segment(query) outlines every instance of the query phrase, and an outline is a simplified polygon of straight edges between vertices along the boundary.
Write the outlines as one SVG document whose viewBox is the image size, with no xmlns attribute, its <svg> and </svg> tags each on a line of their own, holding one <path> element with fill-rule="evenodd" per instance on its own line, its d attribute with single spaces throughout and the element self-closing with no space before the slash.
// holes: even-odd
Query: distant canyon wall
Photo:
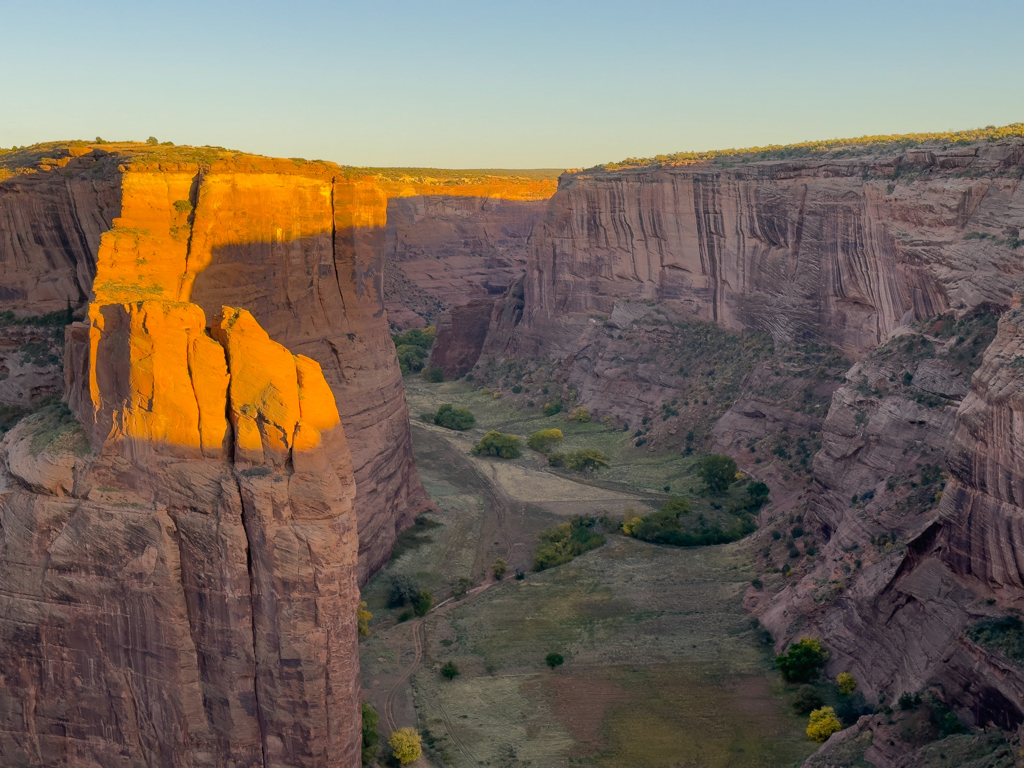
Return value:
<svg viewBox="0 0 1024 768">
<path fill-rule="evenodd" d="M 566 173 L 532 239 L 527 270 L 523 319 L 513 338 L 495 338 L 487 347 L 494 354 L 568 354 L 588 316 L 610 315 L 618 301 L 660 301 L 733 330 L 762 330 L 781 341 L 830 343 L 857 357 L 881 343 L 900 325 L 947 311 L 964 312 L 984 302 L 1009 307 L 1021 269 L 1020 252 L 1005 244 L 1019 238 L 1024 200 L 1018 171 L 1024 155 L 1024 142 L 1012 139 L 990 144 L 894 154 L 876 158 L 761 162 L 727 168 L 692 166 Z"/>
<path fill-rule="evenodd" d="M 509 199 L 479 195 L 421 195 L 389 198 L 387 216 L 385 301 L 390 322 L 401 329 L 435 324 L 442 311 L 476 300 L 498 297 L 525 272 L 530 239 L 548 204 L 548 196 L 555 191 L 553 181 L 549 189 L 534 190 L 531 195 L 548 195 L 537 199 Z"/>
</svg>

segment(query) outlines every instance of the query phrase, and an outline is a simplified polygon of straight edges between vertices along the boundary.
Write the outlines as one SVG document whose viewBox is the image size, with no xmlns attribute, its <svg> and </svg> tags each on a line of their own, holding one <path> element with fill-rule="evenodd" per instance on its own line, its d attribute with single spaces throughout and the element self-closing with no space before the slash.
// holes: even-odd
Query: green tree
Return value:
<svg viewBox="0 0 1024 768">
<path fill-rule="evenodd" d="M 544 662 L 553 670 L 558 666 L 564 664 L 564 659 L 562 655 L 553 651 L 547 655 Z"/>
<path fill-rule="evenodd" d="M 451 404 L 446 403 L 441 405 L 433 418 L 435 424 L 452 430 L 463 431 L 470 429 L 475 425 L 475 416 L 467 409 L 459 407 L 455 407 Z"/>
<path fill-rule="evenodd" d="M 458 667 L 451 661 L 447 661 L 442 667 L 440 671 L 442 676 L 449 680 L 453 679 L 460 674 Z"/>
<path fill-rule="evenodd" d="M 808 736 L 818 742 L 824 742 L 835 732 L 842 730 L 842 726 L 836 715 L 834 708 L 830 707 L 823 707 L 810 712 L 810 722 L 806 731 Z"/>
<path fill-rule="evenodd" d="M 421 617 L 426 616 L 429 611 L 433 607 L 434 601 L 433 595 L 429 591 L 423 590 L 417 594 L 413 602 L 413 607 L 415 615 Z"/>
<path fill-rule="evenodd" d="M 362 761 L 365 765 L 371 763 L 377 756 L 379 749 L 379 736 L 377 728 L 379 717 L 370 705 L 362 703 Z"/>
<path fill-rule="evenodd" d="M 358 634 L 361 636 L 370 636 L 369 620 L 373 618 L 373 614 L 367 610 L 367 603 L 364 601 L 359 604 L 357 611 L 357 622 Z"/>
<path fill-rule="evenodd" d="M 501 433 L 495 430 L 490 430 L 472 450 L 473 455 L 491 455 L 509 459 L 521 457 L 521 449 L 518 437 Z"/>
<path fill-rule="evenodd" d="M 420 346 L 403 344 L 396 347 L 396 352 L 400 366 L 401 371 L 403 375 L 419 371 L 423 368 L 423 362 L 429 354 L 428 350 Z"/>
<path fill-rule="evenodd" d="M 708 454 L 701 458 L 699 469 L 699 474 L 711 494 L 718 496 L 723 495 L 734 481 L 737 470 L 736 462 L 728 455 Z"/>
<path fill-rule="evenodd" d="M 857 687 L 856 681 L 853 675 L 847 672 L 838 673 L 836 680 L 838 692 L 844 696 L 852 693 Z"/>
<path fill-rule="evenodd" d="M 402 728 L 393 732 L 389 741 L 394 757 L 403 765 L 416 761 L 422 754 L 422 749 L 420 737 L 414 728 Z"/>
<path fill-rule="evenodd" d="M 501 558 L 497 558 L 492 565 L 492 572 L 496 580 L 501 580 L 507 572 L 508 568 L 507 562 Z"/>
<path fill-rule="evenodd" d="M 444 373 L 442 368 L 438 367 L 427 367 L 422 370 L 422 378 L 431 383 L 442 383 L 444 380 Z"/>
<path fill-rule="evenodd" d="M 749 485 L 747 489 L 748 497 L 747 507 L 748 511 L 755 512 L 759 510 L 768 500 L 770 491 L 769 487 L 764 482 L 756 481 Z"/>
<path fill-rule="evenodd" d="M 543 530 L 538 534 L 539 546 L 534 556 L 534 570 L 539 571 L 569 562 L 578 555 L 602 545 L 606 542 L 605 536 L 593 530 L 593 519 L 577 515 L 553 528 Z"/>
<path fill-rule="evenodd" d="M 527 441 L 528 448 L 543 454 L 547 454 L 551 449 L 563 441 L 563 433 L 559 428 L 548 429 L 540 430 L 530 435 Z"/>
<path fill-rule="evenodd" d="M 146 140 L 146 144 L 154 146 L 159 144 L 159 142 L 157 138 L 153 136 L 151 136 Z"/>
<path fill-rule="evenodd" d="M 829 658 L 829 653 L 824 648 L 820 640 L 816 638 L 804 638 L 790 646 L 787 653 L 776 657 L 775 663 L 785 680 L 792 683 L 807 683 L 816 678 Z"/>
<path fill-rule="evenodd" d="M 588 474 L 599 469 L 606 468 L 609 463 L 609 458 L 596 449 L 589 448 L 579 450 L 565 454 L 565 463 L 567 467 L 576 471 Z"/>
<path fill-rule="evenodd" d="M 419 591 L 419 585 L 410 577 L 403 574 L 397 574 L 390 577 L 388 584 L 388 603 L 389 607 L 398 607 L 411 602 L 415 599 Z"/>
</svg>

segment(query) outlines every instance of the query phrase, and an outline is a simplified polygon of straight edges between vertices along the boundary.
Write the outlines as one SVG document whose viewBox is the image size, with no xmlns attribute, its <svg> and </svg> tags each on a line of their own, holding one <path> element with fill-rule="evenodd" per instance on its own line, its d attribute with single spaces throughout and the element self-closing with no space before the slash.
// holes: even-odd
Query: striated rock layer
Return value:
<svg viewBox="0 0 1024 768">
<path fill-rule="evenodd" d="M 357 542 L 352 464 L 333 397 L 317 363 L 274 342 L 247 311 L 224 307 L 207 336 L 204 312 L 194 304 L 161 300 L 92 304 L 88 322 L 67 329 L 65 372 L 68 398 L 78 423 L 59 412 L 28 417 L 0 445 L 8 487 L 0 507 L 0 673 L 0 762 L 6 765 L 201 766 L 356 766 L 360 744 L 356 612 Z"/>
<path fill-rule="evenodd" d="M 390 273 L 385 298 L 390 322 L 399 327 L 420 327 L 433 323 L 443 310 L 500 295 L 525 272 L 530 237 L 547 208 L 551 188 L 542 199 L 514 200 L 480 196 L 421 195 L 388 200 L 386 259 Z"/>
<path fill-rule="evenodd" d="M 274 340 L 319 362 L 335 396 L 350 443 L 358 490 L 356 500 L 361 545 L 360 582 L 386 561 L 398 531 L 410 523 L 424 495 L 413 462 L 399 367 L 390 341 L 382 295 L 383 257 L 387 200 L 373 180 L 349 178 L 336 166 L 216 153 L 205 162 L 170 162 L 138 145 L 119 147 L 119 155 L 102 149 L 76 150 L 59 169 L 12 177 L 0 184 L 0 215 L 7 225 L 0 230 L 0 293 L 14 310 L 29 315 L 58 310 L 93 297 L 100 303 L 153 299 L 196 302 L 211 319 L 223 304 L 248 308 Z"/>
<path fill-rule="evenodd" d="M 1024 200 L 1018 173 L 1024 154 L 1024 140 L 1008 139 L 974 146 L 871 158 L 759 162 L 728 168 L 699 165 L 614 171 L 596 170 L 564 174 L 543 222 L 534 231 L 529 252 L 523 321 L 511 337 L 490 339 L 487 347 L 497 354 L 561 356 L 576 351 L 575 341 L 591 314 L 611 315 L 616 303 L 627 299 L 663 302 L 733 330 L 766 330 L 778 341 L 826 341 L 857 357 L 886 340 L 899 326 L 951 310 L 962 313 L 986 301 L 1008 307 L 1021 264 L 1011 245 L 1018 239 Z"/>
</svg>

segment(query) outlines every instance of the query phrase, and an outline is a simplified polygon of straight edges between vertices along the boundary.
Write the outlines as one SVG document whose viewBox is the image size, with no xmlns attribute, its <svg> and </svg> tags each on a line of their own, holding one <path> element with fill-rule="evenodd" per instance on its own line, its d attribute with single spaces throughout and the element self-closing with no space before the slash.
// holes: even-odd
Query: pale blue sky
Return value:
<svg viewBox="0 0 1024 768">
<path fill-rule="evenodd" d="M 150 135 L 181 144 L 211 144 L 271 155 L 327 159 L 346 164 L 460 167 L 572 167 L 652 154 L 885 133 L 957 129 L 1024 121 L 1024 0 L 986 0 L 982 3 L 912 0 L 864 1 L 548 2 L 397 2 L 191 2 L 77 2 L 0 0 L 0 147 L 69 138 L 144 139 Z"/>
</svg>

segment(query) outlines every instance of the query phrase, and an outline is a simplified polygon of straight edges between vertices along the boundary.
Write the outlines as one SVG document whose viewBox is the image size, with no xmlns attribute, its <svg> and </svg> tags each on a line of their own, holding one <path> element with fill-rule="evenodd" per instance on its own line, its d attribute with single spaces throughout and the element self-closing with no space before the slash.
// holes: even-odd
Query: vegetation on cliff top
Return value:
<svg viewBox="0 0 1024 768">
<path fill-rule="evenodd" d="M 964 145 L 984 141 L 994 141 L 1011 137 L 1024 137 L 1024 123 L 1014 123 L 1006 126 L 954 131 L 888 135 L 877 135 L 803 142 L 786 145 L 769 145 L 761 147 L 735 148 L 697 152 L 679 152 L 657 155 L 652 158 L 630 158 L 617 162 L 611 162 L 601 166 L 608 171 L 632 168 L 678 166 L 700 163 L 748 162 L 808 158 L 860 156 L 874 153 L 906 149 L 927 144 L 945 148 L 951 145 Z"/>
<path fill-rule="evenodd" d="M 283 173 L 301 173 L 316 176 L 375 177 L 389 197 L 437 193 L 450 195 L 495 197 L 518 200 L 543 200 L 554 194 L 562 169 L 474 169 L 384 168 L 345 166 L 330 161 L 299 158 L 274 158 L 213 146 L 181 146 L 151 139 L 145 142 L 107 142 L 98 137 L 93 141 L 80 140 L 48 142 L 33 145 L 0 149 L 0 182 L 12 176 L 65 167 L 73 157 L 88 155 L 95 160 L 105 160 L 110 165 L 122 165 L 138 170 L 170 165 L 226 165 L 235 170 L 268 171 Z"/>
</svg>

